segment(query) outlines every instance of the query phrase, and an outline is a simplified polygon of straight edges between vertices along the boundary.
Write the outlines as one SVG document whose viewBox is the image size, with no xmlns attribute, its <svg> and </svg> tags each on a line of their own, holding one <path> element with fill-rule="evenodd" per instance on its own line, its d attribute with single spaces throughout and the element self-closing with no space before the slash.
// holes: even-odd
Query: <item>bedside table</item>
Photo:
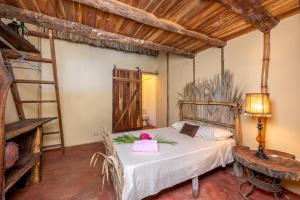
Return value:
<svg viewBox="0 0 300 200">
<path fill-rule="evenodd" d="M 254 186 L 263 190 L 273 193 L 275 200 L 279 199 L 279 195 L 281 195 L 283 190 L 280 184 L 282 180 L 287 180 L 300 181 L 300 162 L 296 160 L 294 155 L 274 150 L 265 150 L 265 154 L 270 158 L 266 160 L 254 156 L 256 150 L 250 150 L 249 147 L 241 146 L 237 146 L 233 148 L 233 156 L 235 160 L 234 168 L 235 174 L 241 176 L 242 174 L 246 175 L 246 180 L 240 184 L 240 192 L 242 196 L 246 199 L 254 190 Z M 250 191 L 243 193 L 241 190 L 244 184 L 250 183 Z"/>
</svg>

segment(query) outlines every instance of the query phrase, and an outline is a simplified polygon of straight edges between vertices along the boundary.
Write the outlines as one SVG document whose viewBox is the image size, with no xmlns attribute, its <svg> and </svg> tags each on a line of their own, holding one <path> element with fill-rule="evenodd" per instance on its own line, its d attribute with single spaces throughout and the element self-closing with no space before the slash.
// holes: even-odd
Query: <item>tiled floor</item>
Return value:
<svg viewBox="0 0 300 200">
<path fill-rule="evenodd" d="M 54 151 L 45 153 L 43 159 L 42 182 L 36 185 L 22 189 L 16 192 L 11 192 L 8 196 L 8 200 L 114 200 L 113 191 L 110 185 L 106 184 L 103 191 L 101 191 L 101 181 L 100 168 L 101 164 L 100 161 L 95 168 L 89 166 L 90 159 L 94 152 L 103 150 L 99 143 L 91 144 L 68 148 L 63 156 L 60 151 Z M 197 200 L 240 200 L 242 199 L 238 191 L 240 180 L 236 178 L 232 175 L 232 168 L 220 168 L 200 177 L 199 188 L 200 186 L 200 194 Z M 159 193 L 158 195 L 147 198 L 147 200 L 192 200 L 191 182 L 189 181 Z M 273 195 L 257 190 L 250 196 L 249 200 L 273 200 Z M 290 197 L 291 200 L 300 200 L 300 197 L 287 192 L 286 194 Z"/>
</svg>

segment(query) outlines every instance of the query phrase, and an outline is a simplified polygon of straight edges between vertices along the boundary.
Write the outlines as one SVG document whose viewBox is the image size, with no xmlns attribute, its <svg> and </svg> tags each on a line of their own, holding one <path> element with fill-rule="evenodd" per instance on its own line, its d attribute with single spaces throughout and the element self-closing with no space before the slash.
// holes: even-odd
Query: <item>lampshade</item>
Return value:
<svg viewBox="0 0 300 200">
<path fill-rule="evenodd" d="M 248 115 L 258 117 L 271 117 L 270 104 L 269 97 L 269 93 L 250 93 L 246 94 L 246 103 L 245 114 Z"/>
</svg>

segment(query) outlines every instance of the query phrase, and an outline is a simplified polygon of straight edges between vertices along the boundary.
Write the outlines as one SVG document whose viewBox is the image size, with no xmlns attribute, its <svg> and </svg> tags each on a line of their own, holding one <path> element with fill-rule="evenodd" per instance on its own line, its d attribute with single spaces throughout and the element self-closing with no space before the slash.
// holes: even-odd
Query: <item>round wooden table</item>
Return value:
<svg viewBox="0 0 300 200">
<path fill-rule="evenodd" d="M 300 181 L 300 162 L 296 160 L 294 155 L 274 150 L 265 150 L 265 153 L 268 157 L 268 159 L 260 159 L 254 155 L 257 150 L 250 150 L 249 147 L 241 146 L 236 146 L 233 150 L 233 155 L 235 159 L 234 169 L 235 175 L 240 177 L 246 174 L 246 180 L 241 183 L 240 188 L 240 192 L 245 200 L 253 191 L 255 187 L 259 188 L 266 191 L 273 193 L 275 199 L 278 199 L 281 194 L 282 196 L 282 188 L 280 184 L 282 180 L 287 180 Z M 250 184 L 250 191 L 242 193 L 242 187 L 246 184 Z"/>
</svg>

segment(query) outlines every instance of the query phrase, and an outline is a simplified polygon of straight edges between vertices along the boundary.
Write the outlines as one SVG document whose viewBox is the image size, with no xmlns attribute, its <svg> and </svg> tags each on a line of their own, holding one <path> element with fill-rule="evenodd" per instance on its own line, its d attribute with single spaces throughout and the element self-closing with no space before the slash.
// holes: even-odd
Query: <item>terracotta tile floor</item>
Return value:
<svg viewBox="0 0 300 200">
<path fill-rule="evenodd" d="M 42 165 L 42 182 L 36 185 L 13 192 L 10 192 L 7 199 L 10 200 L 114 200 L 112 188 L 106 184 L 103 191 L 101 191 L 101 178 L 99 171 L 101 163 L 98 163 L 96 168 L 89 167 L 89 161 L 94 152 L 103 150 L 99 143 L 85 145 L 68 148 L 63 156 L 59 151 L 48 152 L 44 154 Z M 197 200 L 240 200 L 242 199 L 238 191 L 240 179 L 235 178 L 232 174 L 232 168 L 229 167 L 224 169 L 221 168 L 213 171 L 201 177 L 199 182 L 200 194 Z M 188 181 L 166 190 L 157 195 L 145 199 L 149 200 L 193 200 L 190 181 Z M 257 190 L 250 196 L 249 200 L 273 200 L 273 195 Z M 286 192 L 291 200 L 300 200 L 300 197 L 290 193 Z"/>
</svg>

